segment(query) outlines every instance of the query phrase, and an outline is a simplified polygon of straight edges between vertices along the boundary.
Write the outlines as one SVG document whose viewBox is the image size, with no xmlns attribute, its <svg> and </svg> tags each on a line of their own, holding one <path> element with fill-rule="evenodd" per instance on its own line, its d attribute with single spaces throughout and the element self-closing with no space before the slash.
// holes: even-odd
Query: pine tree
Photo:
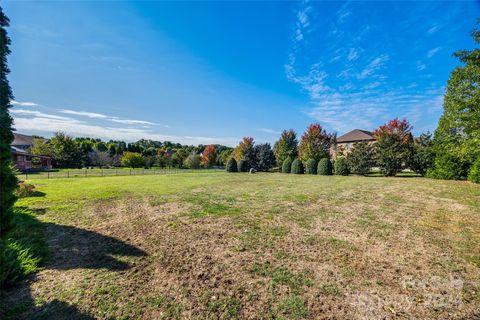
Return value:
<svg viewBox="0 0 480 320">
<path fill-rule="evenodd" d="M 12 126 L 13 120 L 9 113 L 10 102 L 13 98 L 13 94 L 8 82 L 7 75 L 9 71 L 7 64 L 7 57 L 10 52 L 9 46 L 10 41 L 5 28 L 9 26 L 9 20 L 5 15 L 0 6 L 0 235 L 4 235 L 11 226 L 13 215 L 13 206 L 16 200 L 14 193 L 17 183 L 17 179 L 13 172 L 11 162 L 12 158 L 10 146 L 13 140 Z"/>
</svg>

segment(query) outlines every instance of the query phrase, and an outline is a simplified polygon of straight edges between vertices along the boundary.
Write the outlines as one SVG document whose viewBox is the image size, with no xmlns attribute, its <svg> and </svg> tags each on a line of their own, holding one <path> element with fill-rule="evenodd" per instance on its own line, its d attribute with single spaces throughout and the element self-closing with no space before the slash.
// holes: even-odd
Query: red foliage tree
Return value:
<svg viewBox="0 0 480 320">
<path fill-rule="evenodd" d="M 407 119 L 400 120 L 396 118 L 389 121 L 374 131 L 374 135 L 377 140 L 379 140 L 388 135 L 394 134 L 398 135 L 401 141 L 405 143 L 409 143 L 412 139 L 412 135 L 411 132 L 412 128 Z"/>
<path fill-rule="evenodd" d="M 318 161 L 322 158 L 329 157 L 329 151 L 331 146 L 335 139 L 335 135 L 327 133 L 321 126 L 320 124 L 316 123 L 310 125 L 302 136 L 298 147 L 299 153 L 299 157 L 302 161 L 306 162 L 308 159 L 312 158 Z"/>
<path fill-rule="evenodd" d="M 216 150 L 215 145 L 211 144 L 213 145 L 207 145 L 202 154 L 202 162 L 204 166 L 209 167 L 215 165 L 217 158 L 217 154 Z"/>
</svg>

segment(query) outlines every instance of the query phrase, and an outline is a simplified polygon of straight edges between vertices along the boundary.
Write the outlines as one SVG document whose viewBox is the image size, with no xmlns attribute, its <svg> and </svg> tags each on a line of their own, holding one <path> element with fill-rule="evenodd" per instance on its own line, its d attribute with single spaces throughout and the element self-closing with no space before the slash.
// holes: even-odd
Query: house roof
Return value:
<svg viewBox="0 0 480 320">
<path fill-rule="evenodd" d="M 355 129 L 337 138 L 337 142 L 343 143 L 350 142 L 367 141 L 371 141 L 375 140 L 375 139 L 372 132 L 367 131 L 365 130 Z"/>
<path fill-rule="evenodd" d="M 29 153 L 24 150 L 23 150 L 19 148 L 17 148 L 13 146 L 11 146 L 11 153 L 14 154 L 29 155 Z"/>
<path fill-rule="evenodd" d="M 31 136 L 24 135 L 22 134 L 14 133 L 14 140 L 12 143 L 13 146 L 23 146 L 27 145 L 32 146 L 34 138 Z"/>
<path fill-rule="evenodd" d="M 29 156 L 41 158 L 51 158 L 51 157 L 43 155 L 35 155 L 28 152 L 22 149 L 12 146 L 11 147 L 10 146 L 12 155 L 13 154 Z"/>
</svg>

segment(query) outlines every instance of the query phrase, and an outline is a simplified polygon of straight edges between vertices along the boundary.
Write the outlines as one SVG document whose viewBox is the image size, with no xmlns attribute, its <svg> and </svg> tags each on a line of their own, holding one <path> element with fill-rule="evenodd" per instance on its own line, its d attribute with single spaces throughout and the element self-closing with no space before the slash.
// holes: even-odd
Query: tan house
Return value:
<svg viewBox="0 0 480 320">
<path fill-rule="evenodd" d="M 364 130 L 359 129 L 355 129 L 337 138 L 336 145 L 332 153 L 332 157 L 334 158 L 338 155 L 346 155 L 354 144 L 360 142 L 372 142 L 372 143 L 376 140 L 372 132 Z"/>
</svg>

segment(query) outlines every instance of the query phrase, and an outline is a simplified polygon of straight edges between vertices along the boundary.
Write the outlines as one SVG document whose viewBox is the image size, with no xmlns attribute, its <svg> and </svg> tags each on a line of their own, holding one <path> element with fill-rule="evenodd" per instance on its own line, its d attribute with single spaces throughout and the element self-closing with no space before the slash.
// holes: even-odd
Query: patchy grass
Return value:
<svg viewBox="0 0 480 320">
<path fill-rule="evenodd" d="M 433 180 L 414 177 L 382 178 L 268 174 L 212 173 L 190 174 L 32 180 L 41 196 L 23 198 L 17 204 L 26 208 L 17 218 L 36 223 L 25 229 L 32 233 L 17 244 L 24 246 L 28 239 L 31 250 L 22 275 L 33 275 L 21 285 L 1 293 L 0 318 L 11 319 L 92 319 L 378 319 L 407 318 L 430 319 L 474 319 L 480 317 L 480 187 L 471 183 Z M 50 258 L 44 259 L 48 243 Z"/>
</svg>

